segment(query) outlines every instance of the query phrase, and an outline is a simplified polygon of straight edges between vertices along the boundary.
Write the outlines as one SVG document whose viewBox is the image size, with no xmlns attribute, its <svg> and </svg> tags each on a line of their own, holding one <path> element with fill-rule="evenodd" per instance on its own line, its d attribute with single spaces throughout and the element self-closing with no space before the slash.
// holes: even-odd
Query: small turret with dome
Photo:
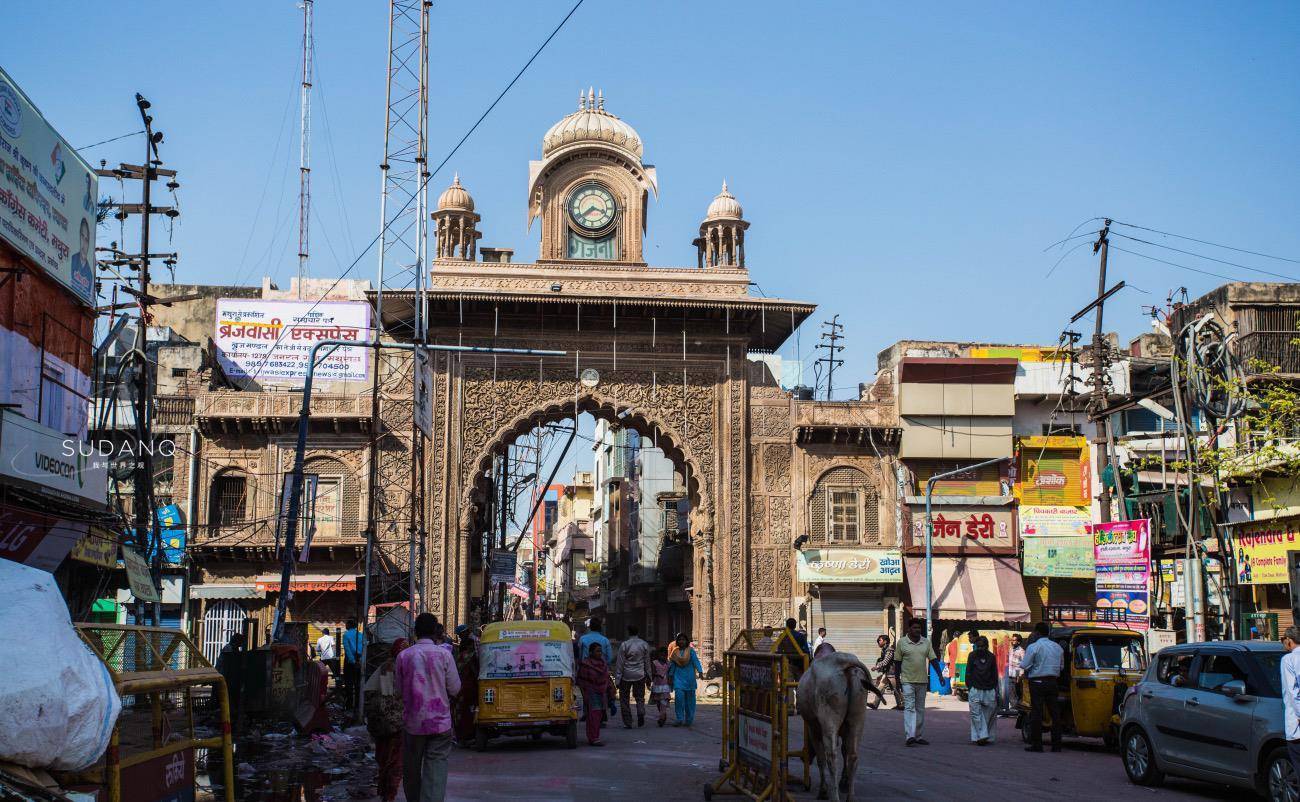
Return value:
<svg viewBox="0 0 1300 802">
<path fill-rule="evenodd" d="M 704 220 L 701 224 L 699 237 L 692 242 L 697 248 L 697 260 L 699 268 L 732 267 L 745 268 L 744 236 L 749 223 L 743 219 L 743 207 L 729 190 L 724 178 L 720 192 L 708 206 Z"/>
<path fill-rule="evenodd" d="M 474 212 L 475 205 L 472 197 L 466 188 L 462 186 L 456 173 L 451 185 L 438 197 L 437 209 L 432 215 L 437 227 L 436 235 L 435 258 L 474 261 L 477 257 L 477 240 L 483 235 L 476 229 L 481 217 Z"/>
</svg>

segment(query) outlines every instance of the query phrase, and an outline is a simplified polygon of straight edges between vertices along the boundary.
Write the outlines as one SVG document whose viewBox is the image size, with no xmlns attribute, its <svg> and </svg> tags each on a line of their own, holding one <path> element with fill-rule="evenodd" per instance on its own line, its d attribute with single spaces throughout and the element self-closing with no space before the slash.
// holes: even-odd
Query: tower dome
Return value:
<svg viewBox="0 0 1300 802">
<path fill-rule="evenodd" d="M 738 220 L 743 219 L 743 209 L 735 197 L 729 191 L 724 178 L 721 191 L 711 202 L 706 212 L 705 221 L 722 220 Z"/>
<path fill-rule="evenodd" d="M 599 96 L 590 87 L 586 94 L 580 93 L 578 110 L 561 119 L 548 130 L 543 139 L 543 158 L 570 144 L 585 142 L 596 142 L 612 145 L 628 152 L 640 160 L 643 154 L 643 144 L 636 131 L 627 123 L 604 109 L 603 91 Z"/>
<path fill-rule="evenodd" d="M 474 211 L 474 202 L 471 196 L 459 181 L 458 173 L 456 174 L 452 184 L 438 197 L 437 210 Z"/>
</svg>

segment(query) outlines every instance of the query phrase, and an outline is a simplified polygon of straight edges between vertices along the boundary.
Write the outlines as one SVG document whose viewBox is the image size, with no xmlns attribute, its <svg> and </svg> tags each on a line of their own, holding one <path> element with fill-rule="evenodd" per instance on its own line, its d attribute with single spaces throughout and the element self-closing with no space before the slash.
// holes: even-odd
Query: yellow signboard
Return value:
<svg viewBox="0 0 1300 802">
<path fill-rule="evenodd" d="M 1300 518 L 1287 518 L 1256 523 L 1242 526 L 1233 537 L 1239 584 L 1282 584 L 1288 582 L 1287 551 L 1300 549 Z"/>
<path fill-rule="evenodd" d="M 91 526 L 87 535 L 80 540 L 72 549 L 69 555 L 72 559 L 106 568 L 114 568 L 117 562 L 118 546 L 116 537 L 110 532 L 99 527 Z"/>
</svg>

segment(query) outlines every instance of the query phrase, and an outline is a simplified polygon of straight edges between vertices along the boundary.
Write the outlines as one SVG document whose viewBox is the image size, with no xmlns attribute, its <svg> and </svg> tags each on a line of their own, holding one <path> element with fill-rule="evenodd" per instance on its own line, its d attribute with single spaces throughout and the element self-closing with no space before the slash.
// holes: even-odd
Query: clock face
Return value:
<svg viewBox="0 0 1300 802">
<path fill-rule="evenodd" d="M 588 231 L 598 231 L 607 227 L 613 220 L 617 211 L 616 203 L 612 195 L 604 188 L 595 184 L 586 184 L 574 191 L 570 197 L 568 205 L 571 217 L 578 226 Z"/>
</svg>

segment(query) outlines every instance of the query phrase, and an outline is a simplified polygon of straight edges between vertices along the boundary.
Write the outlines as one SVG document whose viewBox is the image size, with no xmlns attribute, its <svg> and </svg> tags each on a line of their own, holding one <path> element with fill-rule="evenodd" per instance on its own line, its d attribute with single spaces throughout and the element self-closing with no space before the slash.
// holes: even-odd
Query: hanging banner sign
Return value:
<svg viewBox="0 0 1300 802">
<path fill-rule="evenodd" d="M 132 548 L 122 548 L 123 558 L 132 595 L 136 600 L 148 602 L 159 602 L 160 598 L 157 588 L 153 584 L 149 567 L 142 556 Z"/>
<path fill-rule="evenodd" d="M 1022 574 L 1028 576 L 1075 578 L 1093 578 L 1095 574 L 1095 560 L 1093 543 L 1090 538 L 1064 537 L 1034 537 L 1023 540 L 1024 548 Z"/>
<path fill-rule="evenodd" d="M 1094 524 L 1088 527 L 1092 537 L 1096 567 L 1095 589 L 1097 609 L 1122 609 L 1126 614 L 1124 624 L 1132 629 L 1146 630 L 1149 625 L 1150 603 L 1149 591 L 1151 570 L 1150 553 L 1150 523 L 1148 519 Z"/>
<path fill-rule="evenodd" d="M 118 559 L 118 542 L 116 536 L 105 529 L 91 525 L 87 536 L 82 539 L 73 547 L 68 556 L 74 560 L 110 569 L 115 567 Z"/>
<path fill-rule="evenodd" d="M 306 377 L 312 348 L 318 340 L 339 340 L 365 342 L 369 335 L 371 306 L 363 302 L 276 301 L 256 299 L 218 298 L 214 338 L 218 361 L 228 377 L 238 380 L 301 386 Z M 321 349 L 314 375 L 315 382 L 362 381 L 368 374 L 369 350 L 361 347 L 340 347 L 332 351 L 327 347 Z"/>
<path fill-rule="evenodd" d="M 88 163 L 58 134 L 6 72 L 0 68 L 0 237 L 31 259 L 49 276 L 69 289 L 83 303 L 94 304 L 94 255 L 97 203 L 97 177 Z"/>
<path fill-rule="evenodd" d="M 491 555 L 490 562 L 489 579 L 490 583 L 512 583 L 516 577 L 517 555 L 513 552 L 502 550 L 494 550 Z"/>
<path fill-rule="evenodd" d="M 1239 584 L 1283 584 L 1289 581 L 1287 566 L 1287 551 L 1300 549 L 1300 518 L 1285 518 L 1241 526 L 1232 537 L 1236 560 Z"/>
<path fill-rule="evenodd" d="M 1021 536 L 1025 538 L 1038 537 L 1088 537 L 1087 527 L 1091 522 L 1090 511 L 1085 507 L 1058 505 L 1043 506 L 1021 504 L 1018 510 Z"/>
</svg>

